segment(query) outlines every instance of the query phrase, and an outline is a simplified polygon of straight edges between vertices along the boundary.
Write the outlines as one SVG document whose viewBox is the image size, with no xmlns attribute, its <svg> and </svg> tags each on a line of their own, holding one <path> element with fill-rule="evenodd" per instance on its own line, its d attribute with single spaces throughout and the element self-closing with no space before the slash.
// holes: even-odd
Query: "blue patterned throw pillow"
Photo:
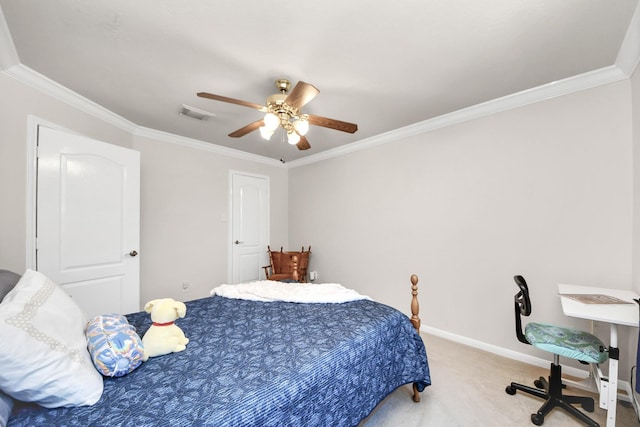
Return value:
<svg viewBox="0 0 640 427">
<path fill-rule="evenodd" d="M 124 316 L 117 314 L 108 314 L 95 317 L 89 322 L 86 329 L 87 345 L 93 364 L 102 375 L 110 377 L 119 377 L 130 373 L 142 363 L 144 354 L 142 342 L 134 327 L 130 325 Z"/>
</svg>

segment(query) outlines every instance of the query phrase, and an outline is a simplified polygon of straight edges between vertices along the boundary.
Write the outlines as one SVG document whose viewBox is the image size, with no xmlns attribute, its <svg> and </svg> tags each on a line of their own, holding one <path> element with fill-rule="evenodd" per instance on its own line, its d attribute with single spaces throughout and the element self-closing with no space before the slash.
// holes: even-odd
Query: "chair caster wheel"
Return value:
<svg viewBox="0 0 640 427">
<path fill-rule="evenodd" d="M 537 379 L 539 380 L 535 380 L 534 383 L 535 387 L 536 387 L 540 389 L 544 389 L 545 388 L 544 384 L 541 380 Z"/>
<path fill-rule="evenodd" d="M 541 426 L 544 422 L 544 417 L 538 413 L 536 413 L 531 415 L 531 421 L 534 425 Z"/>
<path fill-rule="evenodd" d="M 584 410 L 588 412 L 593 412 L 594 410 L 594 402 L 592 401 L 584 401 L 581 406 Z"/>
<path fill-rule="evenodd" d="M 516 393 L 516 389 L 510 385 L 508 386 L 507 386 L 505 390 L 507 394 L 511 395 L 515 395 Z"/>
</svg>

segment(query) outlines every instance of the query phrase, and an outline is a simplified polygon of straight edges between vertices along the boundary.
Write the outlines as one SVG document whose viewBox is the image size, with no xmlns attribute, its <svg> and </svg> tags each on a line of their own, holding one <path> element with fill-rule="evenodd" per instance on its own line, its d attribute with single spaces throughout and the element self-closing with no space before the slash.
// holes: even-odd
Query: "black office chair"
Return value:
<svg viewBox="0 0 640 427">
<path fill-rule="evenodd" d="M 546 400 L 537 412 L 531 415 L 531 422 L 539 426 L 544 423 L 544 418 L 554 407 L 560 407 L 589 426 L 599 427 L 599 424 L 572 405 L 581 404 L 582 408 L 590 413 L 594 411 L 594 401 L 591 397 L 563 395 L 562 390 L 563 386 L 559 361 L 560 356 L 567 357 L 578 360 L 584 363 L 601 363 L 607 360 L 604 344 L 594 335 L 582 331 L 541 323 L 527 323 L 523 333 L 521 316 L 529 316 L 531 312 L 531 305 L 527 283 L 523 277 L 518 275 L 513 278 L 520 289 L 514 298 L 516 334 L 519 341 L 554 354 L 554 359 L 552 363 L 548 380 L 542 377 L 533 382 L 536 388 L 512 382 L 506 389 L 506 393 L 513 395 L 519 390 Z"/>
</svg>

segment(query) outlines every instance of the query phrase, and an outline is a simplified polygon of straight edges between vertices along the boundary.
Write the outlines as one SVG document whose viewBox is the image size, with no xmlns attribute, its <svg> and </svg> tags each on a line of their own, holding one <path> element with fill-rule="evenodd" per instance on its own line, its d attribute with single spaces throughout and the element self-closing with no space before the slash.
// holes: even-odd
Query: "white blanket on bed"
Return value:
<svg viewBox="0 0 640 427">
<path fill-rule="evenodd" d="M 228 298 L 267 302 L 278 301 L 300 303 L 339 303 L 372 298 L 360 294 L 355 290 L 346 288 L 339 284 L 333 283 L 314 284 L 308 283 L 286 283 L 266 280 L 233 285 L 225 284 L 221 285 L 215 288 L 211 291 L 211 295 L 218 295 Z"/>
</svg>

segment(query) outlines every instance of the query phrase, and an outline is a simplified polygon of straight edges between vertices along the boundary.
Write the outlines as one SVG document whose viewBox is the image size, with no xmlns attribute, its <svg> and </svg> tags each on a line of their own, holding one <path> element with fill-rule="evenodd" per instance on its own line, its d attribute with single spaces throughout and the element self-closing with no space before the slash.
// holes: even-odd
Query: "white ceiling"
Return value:
<svg viewBox="0 0 640 427">
<path fill-rule="evenodd" d="M 147 128 L 287 161 L 341 147 L 399 128 L 522 91 L 615 65 L 639 0 L 401 0 L 390 2 L 363 0 L 330 0 L 311 2 L 288 2 L 281 0 L 243 0 L 222 2 L 207 0 L 0 0 L 0 5 L 20 63 L 143 128 Z M 267 143 L 255 132 L 236 140 L 226 134 L 260 118 L 261 112 L 246 107 L 199 98 L 195 93 L 203 91 L 262 104 L 268 95 L 276 92 L 273 80 L 281 78 L 312 83 L 321 93 L 303 108 L 304 112 L 359 124 L 355 135 L 313 126 L 307 136 L 312 148 L 302 152 L 275 137 Z M 212 120 L 201 122 L 178 115 L 182 103 L 216 114 Z"/>
</svg>

